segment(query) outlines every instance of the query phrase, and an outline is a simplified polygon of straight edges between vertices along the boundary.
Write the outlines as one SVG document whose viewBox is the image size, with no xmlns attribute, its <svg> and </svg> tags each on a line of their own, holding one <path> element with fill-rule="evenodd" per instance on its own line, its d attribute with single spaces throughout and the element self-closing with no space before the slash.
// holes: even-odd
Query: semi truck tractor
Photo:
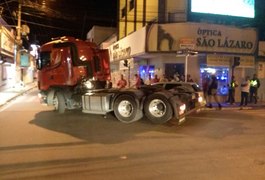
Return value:
<svg viewBox="0 0 265 180">
<path fill-rule="evenodd" d="M 144 116 L 154 123 L 164 123 L 172 119 L 182 122 L 185 118 L 185 113 L 186 105 L 176 96 L 169 91 L 160 88 L 149 86 L 144 86 L 138 89 L 132 88 L 119 89 L 115 88 L 107 88 L 106 84 L 111 79 L 109 54 L 107 49 L 99 49 L 94 43 L 70 37 L 63 36 L 53 39 L 40 47 L 40 55 L 36 62 L 38 73 L 38 80 L 39 96 L 42 102 L 50 106 L 54 106 L 55 111 L 59 113 L 63 113 L 67 110 L 80 109 L 80 112 L 91 114 L 98 114 L 105 115 L 108 113 L 114 114 L 115 117 L 122 122 L 129 123 L 139 120 Z"/>
</svg>

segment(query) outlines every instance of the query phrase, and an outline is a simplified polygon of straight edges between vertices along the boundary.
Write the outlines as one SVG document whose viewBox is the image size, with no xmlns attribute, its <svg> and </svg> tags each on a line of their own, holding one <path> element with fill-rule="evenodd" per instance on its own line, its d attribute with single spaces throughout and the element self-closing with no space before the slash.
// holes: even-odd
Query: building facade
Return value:
<svg viewBox="0 0 265 180">
<path fill-rule="evenodd" d="M 129 83 L 127 84 L 133 84 L 133 75 L 137 73 L 144 80 L 148 78 L 149 74 L 153 77 L 157 74 L 161 79 L 164 74 L 169 78 L 179 75 L 185 75 L 190 74 L 193 80 L 198 83 L 202 84 L 203 79 L 214 73 L 218 79 L 219 85 L 218 93 L 221 99 L 225 101 L 228 90 L 228 84 L 232 75 L 234 75 L 239 84 L 247 76 L 251 76 L 257 72 L 258 64 L 257 57 L 257 53 L 259 45 L 257 29 L 250 26 L 252 25 L 241 27 L 242 20 L 235 19 L 229 20 L 216 17 L 208 19 L 204 17 L 198 19 L 198 16 L 193 17 L 190 12 L 191 8 L 191 0 L 156 0 L 152 1 L 142 0 L 120 0 L 119 4 L 118 41 L 109 46 L 112 69 L 112 79 L 114 86 L 118 80 L 120 74 L 124 74 Z M 240 88 L 236 88 L 236 100 L 239 101 L 240 97 Z M 240 64 L 235 66 L 235 59 L 239 59 Z M 264 96 L 263 92 L 259 91 L 260 98 Z"/>
<path fill-rule="evenodd" d="M 20 59 L 18 62 L 17 57 L 17 44 L 15 38 L 15 32 L 12 28 L 6 28 L 9 27 L 4 20 L 0 18 L 0 86 L 5 85 L 13 86 L 14 87 L 17 85 L 33 82 L 35 75 L 35 57 L 28 52 L 29 51 L 22 48 L 18 51 L 20 54 Z"/>
<path fill-rule="evenodd" d="M 14 68 L 14 63 L 15 63 L 14 59 L 15 55 L 15 39 L 14 34 L 9 28 L 8 30 L 5 26 L 1 25 L 6 22 L 3 21 L 0 21 L 0 86 L 6 84 L 8 80 L 12 79 L 12 72 Z"/>
</svg>

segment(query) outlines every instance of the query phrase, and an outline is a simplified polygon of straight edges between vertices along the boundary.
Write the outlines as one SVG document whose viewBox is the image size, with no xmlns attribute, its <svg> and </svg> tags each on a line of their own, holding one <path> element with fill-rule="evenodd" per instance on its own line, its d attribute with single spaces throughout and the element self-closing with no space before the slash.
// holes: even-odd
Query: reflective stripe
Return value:
<svg viewBox="0 0 265 180">
<path fill-rule="evenodd" d="M 251 79 L 250 84 L 252 87 L 257 87 L 258 82 L 256 81 L 258 80 L 252 80 Z"/>
</svg>

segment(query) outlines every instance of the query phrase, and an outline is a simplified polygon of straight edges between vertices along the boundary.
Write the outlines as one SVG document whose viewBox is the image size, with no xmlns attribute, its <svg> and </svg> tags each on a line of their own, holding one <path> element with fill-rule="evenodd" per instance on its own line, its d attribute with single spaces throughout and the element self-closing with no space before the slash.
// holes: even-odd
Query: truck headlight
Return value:
<svg viewBox="0 0 265 180">
<path fill-rule="evenodd" d="M 84 86 L 88 89 L 93 89 L 94 88 L 94 84 L 90 81 L 86 81 L 85 83 L 84 81 Z"/>
</svg>

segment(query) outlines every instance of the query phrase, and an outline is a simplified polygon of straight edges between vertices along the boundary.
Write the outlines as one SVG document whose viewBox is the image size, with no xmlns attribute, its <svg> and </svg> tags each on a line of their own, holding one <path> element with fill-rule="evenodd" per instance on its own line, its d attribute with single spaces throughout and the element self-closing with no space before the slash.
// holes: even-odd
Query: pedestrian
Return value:
<svg viewBox="0 0 265 180">
<path fill-rule="evenodd" d="M 185 76 L 184 75 L 180 75 L 179 80 L 181 82 L 185 82 Z"/>
<path fill-rule="evenodd" d="M 231 79 L 231 81 L 228 85 L 229 88 L 228 93 L 228 98 L 227 103 L 230 103 L 231 105 L 235 103 L 235 88 L 238 87 L 238 84 L 235 79 L 235 76 L 232 76 Z"/>
<path fill-rule="evenodd" d="M 187 77 L 187 82 L 194 82 L 193 79 L 192 79 L 190 74 L 188 74 Z"/>
<path fill-rule="evenodd" d="M 163 76 L 160 80 L 160 82 L 168 82 L 168 79 L 167 79 L 165 74 L 163 74 Z"/>
<path fill-rule="evenodd" d="M 160 80 L 156 74 L 153 80 L 152 78 L 152 83 L 156 83 L 160 81 Z"/>
<path fill-rule="evenodd" d="M 127 81 L 125 80 L 123 75 L 121 73 L 120 79 L 117 84 L 118 88 L 121 89 L 126 87 L 127 85 Z"/>
<path fill-rule="evenodd" d="M 242 81 L 241 86 L 241 101 L 240 106 L 242 110 L 242 106 L 247 106 L 248 102 L 248 97 L 250 89 L 250 83 L 249 76 L 246 76 L 245 80 Z"/>
<path fill-rule="evenodd" d="M 211 79 L 208 86 L 208 106 L 206 107 L 212 108 L 212 97 L 213 97 L 215 101 L 218 105 L 219 109 L 223 108 L 222 107 L 218 100 L 217 95 L 218 83 L 217 79 L 215 75 L 213 75 L 212 74 Z"/>
<path fill-rule="evenodd" d="M 209 77 L 205 76 L 202 81 L 202 86 L 204 98 L 206 101 L 207 99 L 208 95 L 207 97 L 208 91 L 208 90 L 210 79 Z"/>
<path fill-rule="evenodd" d="M 258 95 L 258 88 L 260 87 L 260 83 L 259 79 L 258 79 L 256 74 L 254 74 L 252 79 L 250 81 L 250 102 L 251 104 L 254 98 L 254 102 L 255 104 L 257 103 Z"/>
<path fill-rule="evenodd" d="M 135 83 L 130 87 L 134 88 L 139 89 L 141 85 L 141 79 L 139 75 L 137 74 L 134 75 L 135 79 Z"/>
<path fill-rule="evenodd" d="M 152 80 L 151 75 L 152 74 L 149 74 L 147 79 L 145 81 L 146 86 L 147 85 L 151 85 Z"/>
</svg>

